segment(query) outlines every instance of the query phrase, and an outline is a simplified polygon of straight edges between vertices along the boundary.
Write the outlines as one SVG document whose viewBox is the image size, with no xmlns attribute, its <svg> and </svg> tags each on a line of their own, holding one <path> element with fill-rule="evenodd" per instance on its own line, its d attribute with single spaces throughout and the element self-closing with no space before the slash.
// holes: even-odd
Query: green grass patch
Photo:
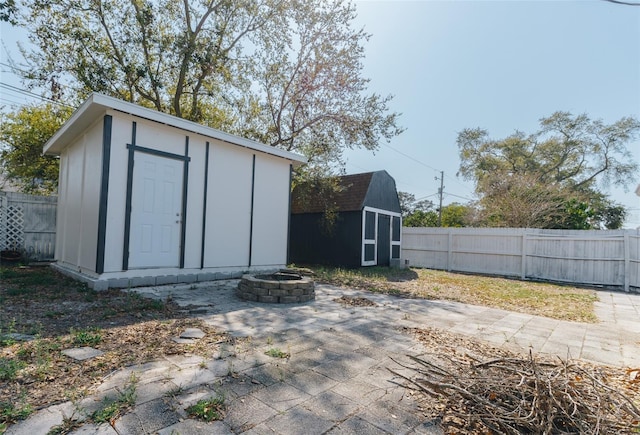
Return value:
<svg viewBox="0 0 640 435">
<path fill-rule="evenodd" d="M 9 381 L 14 380 L 17 376 L 18 372 L 26 367 L 26 363 L 18 359 L 4 357 L 0 357 L 0 381 Z"/>
<path fill-rule="evenodd" d="M 186 411 L 190 416 L 209 422 L 224 419 L 225 403 L 225 397 L 219 394 L 218 396 L 198 401 L 197 403 L 187 408 Z"/>
<path fill-rule="evenodd" d="M 7 427 L 9 423 L 10 424 L 18 422 L 17 421 L 26 419 L 33 411 L 32 407 L 27 404 L 16 404 L 9 402 L 0 402 L 0 433 L 3 433 L 2 429 Z"/>
<path fill-rule="evenodd" d="M 166 307 L 165 302 L 160 300 L 155 299 L 147 298 L 143 296 L 138 293 L 132 292 L 128 292 L 126 297 L 128 301 L 128 311 L 132 312 L 149 311 L 164 311 Z"/>
<path fill-rule="evenodd" d="M 18 342 L 13 338 L 8 336 L 6 336 L 0 335 L 0 347 L 7 347 L 12 346 Z"/>
<path fill-rule="evenodd" d="M 5 291 L 5 295 L 11 297 L 18 297 L 23 296 L 32 295 L 36 293 L 36 289 L 35 288 L 23 287 L 10 287 L 12 288 L 7 288 Z"/>
<path fill-rule="evenodd" d="M 291 355 L 290 354 L 281 350 L 277 348 L 270 348 L 264 353 L 267 355 L 274 358 L 283 358 L 281 359 L 287 358 Z"/>
<path fill-rule="evenodd" d="M 99 329 L 95 328 L 91 328 L 89 329 L 71 330 L 71 334 L 73 337 L 73 344 L 81 346 L 94 346 L 98 344 L 102 341 L 102 335 Z"/>
<path fill-rule="evenodd" d="M 33 286 L 38 286 L 49 285 L 51 282 L 51 277 L 50 270 L 46 268 L 28 269 L 10 268 L 4 267 L 0 269 L 0 280 L 22 287 Z"/>
<path fill-rule="evenodd" d="M 21 276 L 17 271 L 12 268 L 2 267 L 0 267 L 0 280 L 7 282 L 14 279 L 18 278 Z"/>
</svg>

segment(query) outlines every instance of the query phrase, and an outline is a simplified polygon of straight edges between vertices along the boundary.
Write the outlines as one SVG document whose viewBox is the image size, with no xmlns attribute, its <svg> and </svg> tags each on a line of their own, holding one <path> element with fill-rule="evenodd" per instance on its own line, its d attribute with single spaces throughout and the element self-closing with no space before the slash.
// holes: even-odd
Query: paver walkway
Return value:
<svg viewBox="0 0 640 435">
<path fill-rule="evenodd" d="M 189 286 L 165 286 L 135 290 L 146 296 L 163 299 L 170 295 L 179 304 L 200 306 L 191 312 L 211 325 L 237 336 L 251 336 L 252 340 L 236 345 L 224 345 L 214 359 L 204 361 L 199 357 L 171 356 L 164 360 L 122 370 L 102 384 L 95 395 L 77 404 L 66 403 L 49 408 L 10 428 L 8 434 L 44 434 L 66 416 L 88 415 L 99 407 L 105 397 L 117 397 L 134 372 L 138 377 L 136 407 L 113 425 L 85 425 L 73 434 L 212 434 L 219 433 L 274 434 L 356 434 L 441 433 L 435 423 L 425 421 L 416 404 L 387 367 L 397 368 L 391 359 L 424 352 L 424 348 L 400 328 L 431 326 L 476 337 L 492 343 L 619 366 L 640 367 L 640 295 L 600 292 L 596 312 L 602 322 L 598 324 L 582 324 L 451 302 L 407 299 L 322 285 L 317 285 L 317 301 L 299 305 L 268 305 L 242 301 L 233 294 L 237 279 Z M 184 410 L 195 401 L 223 394 L 229 410 L 223 422 L 205 423 L 188 418 Z M 343 307 L 333 300 L 343 296 L 364 297 L 377 303 L 375 307 Z M 270 348 L 277 348 L 292 355 L 287 359 L 272 358 L 263 353 Z"/>
</svg>

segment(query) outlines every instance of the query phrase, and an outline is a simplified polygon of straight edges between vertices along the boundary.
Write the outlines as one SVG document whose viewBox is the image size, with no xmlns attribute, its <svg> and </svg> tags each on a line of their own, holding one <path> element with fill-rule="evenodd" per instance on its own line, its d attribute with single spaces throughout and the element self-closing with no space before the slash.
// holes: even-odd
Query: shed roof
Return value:
<svg viewBox="0 0 640 435">
<path fill-rule="evenodd" d="M 335 205 L 338 212 L 360 211 L 367 205 L 383 208 L 396 212 L 400 211 L 394 180 L 385 170 L 347 175 L 337 177 L 339 189 L 334 194 L 330 201 Z M 314 195 L 319 195 L 319 192 L 311 192 L 306 199 L 297 187 L 292 194 L 292 207 L 291 212 L 295 214 L 310 213 L 323 213 L 326 208 L 326 201 L 319 201 L 313 200 Z M 383 200 L 382 203 L 392 204 L 388 207 L 382 207 L 378 193 L 394 196 L 388 200 Z M 373 192 L 374 189 L 386 189 L 386 192 Z"/>
<path fill-rule="evenodd" d="M 59 155 L 66 146 L 109 109 L 156 122 L 197 134 L 254 150 L 291 160 L 296 164 L 301 164 L 307 161 L 305 157 L 260 143 L 255 141 L 237 136 L 181 118 L 101 94 L 93 92 L 82 105 L 74 112 L 70 118 L 47 142 L 43 148 L 45 154 Z"/>
</svg>

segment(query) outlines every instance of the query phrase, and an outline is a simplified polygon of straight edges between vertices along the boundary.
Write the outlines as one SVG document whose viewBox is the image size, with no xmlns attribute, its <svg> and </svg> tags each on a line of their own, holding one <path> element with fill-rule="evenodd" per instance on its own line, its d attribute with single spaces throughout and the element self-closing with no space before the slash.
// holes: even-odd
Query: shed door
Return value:
<svg viewBox="0 0 640 435">
<path fill-rule="evenodd" d="M 391 247 L 390 243 L 391 239 L 391 217 L 388 215 L 378 214 L 377 255 L 377 266 L 389 266 L 390 262 L 390 253 Z"/>
<path fill-rule="evenodd" d="M 180 243 L 182 196 L 183 162 L 178 160 L 145 153 L 139 152 L 135 154 L 132 187 L 129 268 L 179 267 Z"/>
</svg>

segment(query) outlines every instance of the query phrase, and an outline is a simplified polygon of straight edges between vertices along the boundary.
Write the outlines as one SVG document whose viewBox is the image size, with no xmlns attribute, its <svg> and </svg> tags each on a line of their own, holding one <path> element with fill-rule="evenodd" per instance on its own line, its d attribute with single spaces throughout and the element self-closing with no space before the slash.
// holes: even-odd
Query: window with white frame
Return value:
<svg viewBox="0 0 640 435">
<path fill-rule="evenodd" d="M 390 259 L 399 259 L 401 254 L 401 214 L 370 207 L 364 207 L 362 217 L 362 247 L 361 266 L 370 266 L 378 264 L 377 252 L 378 242 L 377 238 L 378 236 L 379 216 L 382 214 L 391 217 L 390 239 Z"/>
<path fill-rule="evenodd" d="M 377 214 L 374 212 L 365 210 L 363 214 L 363 234 L 362 257 L 362 265 L 364 266 L 377 264 L 376 240 L 377 230 Z"/>
<path fill-rule="evenodd" d="M 400 259 L 401 251 L 401 216 L 393 216 L 392 220 L 391 245 L 391 259 Z"/>
</svg>

